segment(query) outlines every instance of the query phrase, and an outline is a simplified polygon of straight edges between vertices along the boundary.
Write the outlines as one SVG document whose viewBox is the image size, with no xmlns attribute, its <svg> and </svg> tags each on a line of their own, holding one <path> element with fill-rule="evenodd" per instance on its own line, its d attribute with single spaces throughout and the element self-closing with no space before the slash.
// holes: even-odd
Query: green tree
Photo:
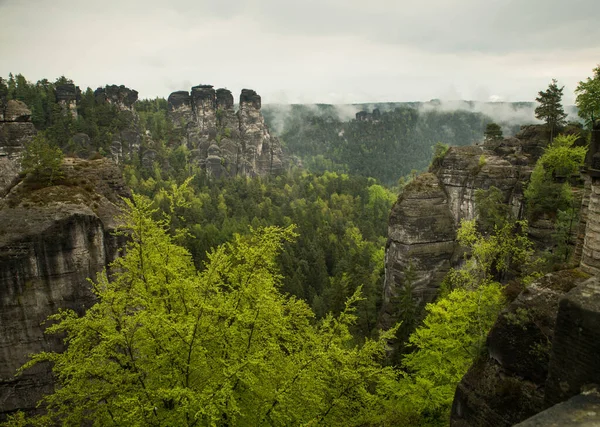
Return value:
<svg viewBox="0 0 600 427">
<path fill-rule="evenodd" d="M 564 111 L 562 104 L 562 98 L 564 86 L 559 88 L 557 84 L 557 80 L 553 79 L 547 90 L 538 92 L 538 96 L 535 100 L 541 104 L 535 109 L 535 116 L 546 123 L 550 132 L 550 141 L 552 141 L 560 128 L 564 126 L 567 115 Z"/>
<path fill-rule="evenodd" d="M 430 165 L 430 169 L 432 168 L 434 169 L 440 167 L 443 160 L 450 146 L 441 142 L 437 142 L 432 148 L 433 153 L 433 157 Z"/>
<path fill-rule="evenodd" d="M 484 136 L 486 141 L 495 140 L 499 140 L 503 138 L 503 133 L 501 127 L 497 124 L 493 122 L 486 124 L 486 130 L 485 128 Z"/>
<path fill-rule="evenodd" d="M 456 387 L 471 365 L 482 353 L 485 348 L 486 338 L 505 302 L 501 290 L 501 284 L 492 282 L 481 286 L 474 290 L 455 289 L 451 293 L 426 307 L 427 315 L 423 323 L 411 336 L 409 341 L 414 350 L 404 358 L 403 365 L 408 372 L 398 386 L 397 403 L 402 406 L 404 413 L 420 413 L 420 422 L 411 425 L 448 425 L 450 410 Z"/>
<path fill-rule="evenodd" d="M 62 175 L 62 167 L 63 153 L 59 148 L 51 145 L 48 141 L 43 133 L 38 133 L 25 147 L 22 158 L 21 165 L 24 172 L 32 175 L 37 180 L 45 184 L 51 184 L 54 180 L 59 179 Z"/>
<path fill-rule="evenodd" d="M 173 242 L 167 231 L 170 227 L 166 219 L 159 222 L 151 220 L 156 211 L 148 199 L 135 194 L 123 219 L 123 231 L 131 237 L 125 255 L 114 262 L 112 277 L 102 273 L 92 285 L 99 301 L 82 316 L 66 309 L 53 316 L 48 332 L 62 334 L 68 347 L 61 353 L 45 352 L 34 356 L 24 369 L 43 361 L 51 361 L 57 384 L 56 391 L 43 399 L 49 414 L 32 421 L 37 424 L 146 426 L 151 425 L 304 425 L 321 423 L 340 426 L 369 424 L 371 414 L 380 412 L 381 400 L 377 393 L 379 383 L 394 381 L 393 369 L 381 367 L 377 360 L 383 358 L 387 341 L 395 331 L 390 331 L 377 340 L 366 340 L 362 346 L 353 345 L 349 329 L 355 318 L 352 307 L 360 299 L 357 294 L 349 298 L 339 316 L 328 315 L 318 323 L 306 303 L 277 292 L 282 280 L 276 269 L 276 258 L 284 242 L 295 238 L 293 228 L 270 227 L 255 231 L 249 236 L 236 236 L 233 241 L 212 251 L 203 272 L 197 273 L 187 251 Z"/>
<path fill-rule="evenodd" d="M 596 122 L 600 117 L 600 65 L 593 69 L 594 74 L 592 78 L 588 77 L 586 81 L 580 81 L 575 91 L 577 95 L 576 100 L 576 104 L 579 110 L 578 114 L 593 128 Z"/>
<path fill-rule="evenodd" d="M 459 269 L 451 269 L 444 281 L 444 288 L 449 289 L 460 288 L 470 290 L 476 289 L 484 284 L 494 282 L 504 278 L 508 274 L 525 275 L 524 280 L 530 280 L 530 275 L 535 273 L 536 264 L 533 255 L 533 243 L 527 238 L 528 221 L 505 221 L 501 227 L 496 226 L 494 232 L 490 234 L 482 234 L 478 229 L 477 220 L 463 220 L 457 234 L 457 239 L 460 245 L 467 249 L 465 256 L 465 261 Z"/>
<path fill-rule="evenodd" d="M 543 155 L 539 158 L 532 173 L 525 195 L 527 202 L 528 216 L 534 217 L 544 214 L 554 214 L 559 210 L 565 211 L 571 208 L 573 196 L 569 182 L 559 183 L 556 178 L 567 181 L 571 176 L 577 173 L 585 158 L 587 147 L 575 147 L 574 145 L 577 139 L 577 135 L 558 135 L 544 151 Z"/>
<path fill-rule="evenodd" d="M 495 186 L 491 186 L 488 190 L 478 189 L 475 192 L 475 205 L 477 216 L 477 224 L 480 230 L 487 234 L 491 234 L 497 229 L 502 229 L 508 221 L 512 221 L 512 214 L 510 210 L 510 206 L 506 203 L 506 198 L 503 192 Z"/>
</svg>

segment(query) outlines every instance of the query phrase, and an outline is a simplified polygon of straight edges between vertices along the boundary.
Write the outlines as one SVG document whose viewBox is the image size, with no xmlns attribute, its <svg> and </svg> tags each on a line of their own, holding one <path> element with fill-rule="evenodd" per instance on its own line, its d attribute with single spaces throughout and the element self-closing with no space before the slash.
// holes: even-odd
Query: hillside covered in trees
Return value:
<svg viewBox="0 0 600 427">
<path fill-rule="evenodd" d="M 488 126 L 494 121 L 481 113 L 422 111 L 409 106 L 357 115 L 353 120 L 340 120 L 328 106 L 317 114 L 299 107 L 280 132 L 288 156 L 300 158 L 302 169 L 292 161 L 282 170 L 260 176 L 214 176 L 194 158 L 195 149 L 181 138 L 187 124 L 173 121 L 174 106 L 162 98 L 128 102 L 129 88 L 79 91 L 68 79 L 31 83 L 21 75 L 0 81 L 3 114 L 26 104 L 38 134 L 23 147 L 23 171 L 2 202 L 1 209 L 26 209 L 31 203 L 19 201 L 24 189 L 56 191 L 90 183 L 72 177 L 77 171 L 62 156 L 86 157 L 80 169 L 113 155 L 133 195 L 124 199 L 118 229 L 126 248 L 108 269 L 91 278 L 95 303 L 85 310 L 61 310 L 51 317 L 48 333 L 65 337 L 66 349 L 48 349 L 33 356 L 22 372 L 50 361 L 58 386 L 42 401 L 46 412 L 29 418 L 20 412 L 11 413 L 7 425 L 240 425 L 447 426 L 456 388 L 473 363 L 487 358 L 487 334 L 504 308 L 545 272 L 572 266 L 583 185 L 577 174 L 584 163 L 590 132 L 579 124 L 568 129 L 561 103 L 538 114 L 544 125 L 528 128 L 530 139 L 502 138 L 500 126 Z M 444 279 L 434 284 L 437 294 L 424 304 L 418 265 L 397 265 L 402 293 L 383 295 L 390 219 L 402 212 L 408 225 L 393 236 L 399 241 L 431 232 L 427 218 L 439 205 L 448 210 L 434 221 L 457 247 Z M 597 102 L 600 75 L 579 86 L 579 108 L 591 129 L 596 129 Z M 440 188 L 459 179 L 462 185 L 472 182 L 472 200 L 455 205 Z M 392 190 L 400 177 L 430 165 L 429 171 Z M 549 227 L 544 240 L 529 231 L 537 220 Z M 395 306 L 385 314 L 395 321 L 382 331 L 383 303 Z M 214 136 L 213 154 L 229 136 L 224 130 Z M 426 199 L 433 202 L 431 212 L 409 211 Z M 496 188 L 508 175 L 516 177 L 506 188 Z M 550 350 L 547 342 L 537 350 L 546 358 Z M 470 215 L 453 220 L 466 205 Z M 72 99 L 60 100 L 66 86 Z M 471 146 L 485 138 L 486 146 Z M 122 151 L 115 157 L 115 140 Z M 449 149 L 439 142 L 463 147 Z M 217 121 L 225 114 L 216 108 Z M 113 177 L 110 185 L 121 188 Z"/>
</svg>

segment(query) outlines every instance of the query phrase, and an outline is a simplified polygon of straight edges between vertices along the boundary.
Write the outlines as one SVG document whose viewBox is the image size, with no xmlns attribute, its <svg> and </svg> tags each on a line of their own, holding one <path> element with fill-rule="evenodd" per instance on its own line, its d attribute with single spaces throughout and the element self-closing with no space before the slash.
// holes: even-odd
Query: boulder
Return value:
<svg viewBox="0 0 600 427">
<path fill-rule="evenodd" d="M 516 425 L 515 427 L 595 427 L 600 426 L 600 393 L 594 389 L 571 398 L 566 401 L 556 405 Z"/>
<path fill-rule="evenodd" d="M 1 121 L 8 122 L 29 122 L 31 118 L 31 112 L 28 108 L 25 103 L 17 100 L 9 100 L 6 105 L 4 113 L 4 119 Z"/>
</svg>

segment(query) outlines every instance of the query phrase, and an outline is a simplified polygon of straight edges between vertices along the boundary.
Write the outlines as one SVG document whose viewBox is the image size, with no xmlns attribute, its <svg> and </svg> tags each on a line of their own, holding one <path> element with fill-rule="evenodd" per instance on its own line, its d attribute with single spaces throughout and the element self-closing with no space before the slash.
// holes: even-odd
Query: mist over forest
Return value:
<svg viewBox="0 0 600 427">
<path fill-rule="evenodd" d="M 32 1 L 0 0 L 0 427 L 108 426 L 265 427 L 479 427 L 600 426 L 600 32 L 598 0 L 551 1 L 545 0 L 479 2 L 471 0 L 378 1 L 174 0 Z"/>
</svg>

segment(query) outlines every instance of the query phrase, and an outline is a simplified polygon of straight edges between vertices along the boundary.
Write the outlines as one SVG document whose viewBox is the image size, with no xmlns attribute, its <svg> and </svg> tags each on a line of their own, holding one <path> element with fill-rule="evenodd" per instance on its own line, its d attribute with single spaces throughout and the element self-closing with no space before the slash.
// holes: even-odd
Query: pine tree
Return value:
<svg viewBox="0 0 600 427">
<path fill-rule="evenodd" d="M 484 133 L 485 139 L 486 141 L 491 140 L 497 140 L 502 139 L 503 135 L 503 133 L 501 127 L 497 124 L 493 122 L 487 124 L 486 129 Z"/>
<path fill-rule="evenodd" d="M 538 92 L 539 96 L 535 100 L 541 104 L 535 109 L 535 115 L 537 119 L 544 120 L 550 131 L 550 141 L 552 141 L 558 130 L 565 125 L 565 121 L 567 114 L 565 113 L 561 102 L 563 93 L 564 86 L 560 88 L 557 85 L 557 80 L 553 79 L 547 90 Z"/>
</svg>

